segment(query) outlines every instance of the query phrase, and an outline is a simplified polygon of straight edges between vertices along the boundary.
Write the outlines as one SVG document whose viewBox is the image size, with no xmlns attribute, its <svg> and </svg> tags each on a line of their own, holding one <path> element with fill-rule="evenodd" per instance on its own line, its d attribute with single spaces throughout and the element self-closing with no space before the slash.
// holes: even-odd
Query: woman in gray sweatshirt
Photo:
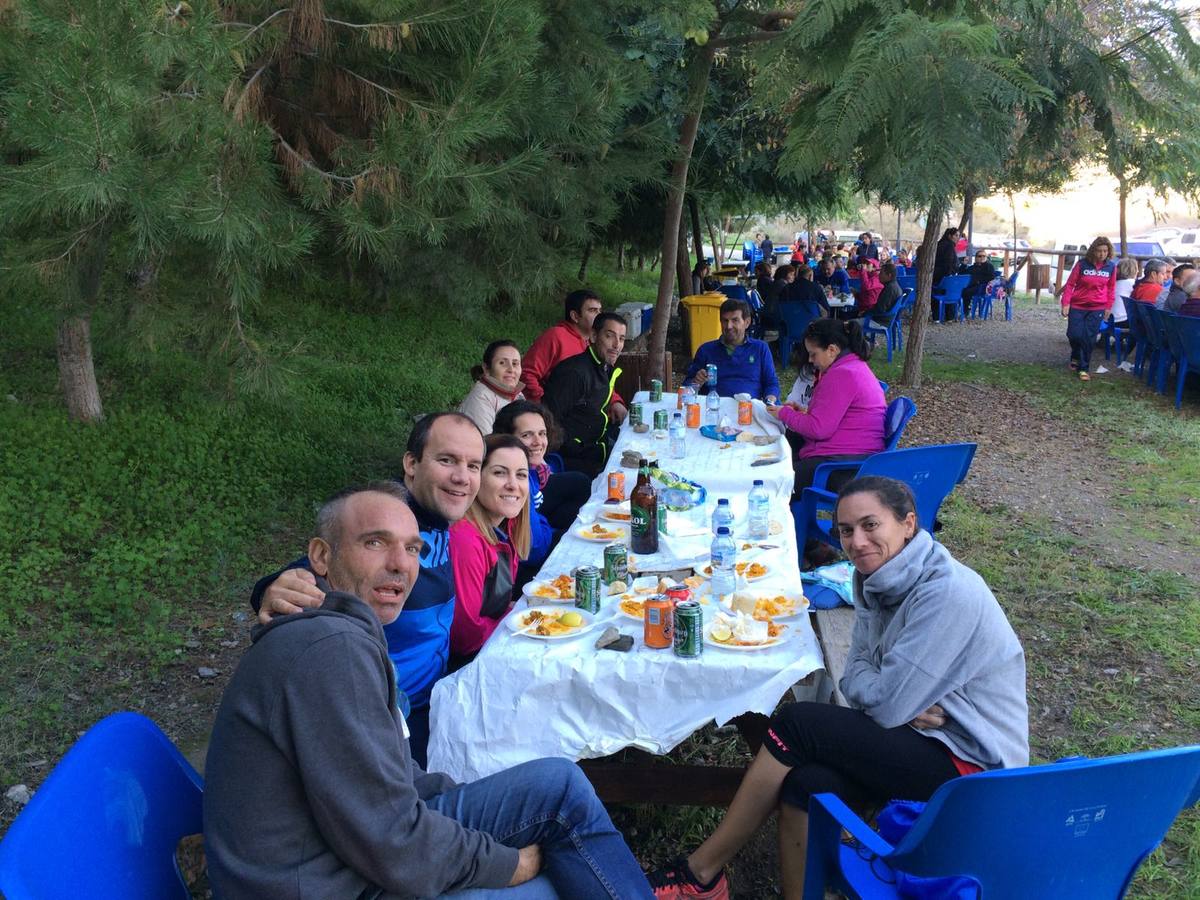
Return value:
<svg viewBox="0 0 1200 900">
<path fill-rule="evenodd" d="M 926 801 L 940 785 L 959 775 L 1029 764 L 1024 652 L 1001 607 L 979 575 L 956 560 L 917 525 L 914 499 L 907 485 L 892 479 L 865 476 L 848 483 L 840 493 L 834 516 L 844 550 L 854 566 L 855 621 L 846 668 L 839 686 L 851 708 L 814 703 L 793 703 L 775 714 L 763 745 L 717 831 L 688 857 L 651 877 L 652 884 L 678 884 L 683 896 L 723 897 L 724 866 L 772 813 L 778 808 L 783 892 L 786 898 L 802 896 L 810 795 L 831 791 L 852 806 L 866 807 L 897 798 Z"/>
</svg>

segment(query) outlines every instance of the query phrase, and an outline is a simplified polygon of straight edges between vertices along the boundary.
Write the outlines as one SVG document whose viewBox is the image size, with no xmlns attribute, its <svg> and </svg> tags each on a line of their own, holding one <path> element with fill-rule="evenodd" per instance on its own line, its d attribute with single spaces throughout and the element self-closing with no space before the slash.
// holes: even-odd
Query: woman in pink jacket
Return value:
<svg viewBox="0 0 1200 900">
<path fill-rule="evenodd" d="M 818 319 L 811 322 L 804 336 L 805 349 L 818 375 L 807 412 L 792 403 L 770 409 L 787 428 L 803 439 L 796 462 L 794 498 L 798 499 L 804 488 L 811 486 L 816 467 L 825 462 L 862 459 L 883 450 L 886 401 L 878 380 L 867 364 L 871 350 L 864 337 L 861 324 L 855 320 Z M 838 472 L 829 480 L 828 490 L 836 491 L 853 476 L 854 472 Z"/>
<path fill-rule="evenodd" d="M 485 438 L 486 452 L 480 475 L 480 486 L 476 497 L 463 519 L 450 526 L 449 547 L 455 586 L 455 606 L 450 634 L 451 666 L 456 668 L 470 661 L 512 607 L 512 590 L 519 560 L 528 556 L 530 548 L 529 462 L 526 448 L 516 436 L 494 434 Z"/>
<path fill-rule="evenodd" d="M 1117 269 L 1113 245 L 1107 237 L 1097 237 L 1090 245 L 1085 256 L 1075 264 L 1061 293 L 1062 314 L 1067 320 L 1067 335 L 1071 349 L 1070 369 L 1078 371 L 1080 380 L 1088 382 L 1091 351 L 1096 346 L 1099 327 L 1104 317 L 1114 304 Z"/>
</svg>

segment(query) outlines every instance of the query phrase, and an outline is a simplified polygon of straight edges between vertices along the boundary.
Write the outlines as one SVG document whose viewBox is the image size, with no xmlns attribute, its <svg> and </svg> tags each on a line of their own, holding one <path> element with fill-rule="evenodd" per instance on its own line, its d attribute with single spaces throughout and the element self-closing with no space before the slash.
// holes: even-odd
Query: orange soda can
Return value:
<svg viewBox="0 0 1200 900">
<path fill-rule="evenodd" d="M 738 425 L 751 425 L 753 422 L 753 413 L 751 401 L 746 400 L 738 402 Z"/>
<path fill-rule="evenodd" d="M 625 500 L 625 473 L 622 471 L 613 471 L 608 474 L 608 482 L 607 497 L 612 500 L 621 501 Z"/>
<path fill-rule="evenodd" d="M 686 410 L 686 428 L 699 428 L 701 419 L 701 409 L 699 403 L 694 402 L 688 404 Z"/>
<path fill-rule="evenodd" d="M 646 599 L 644 603 L 644 643 L 648 648 L 665 649 L 673 646 L 673 624 L 674 602 L 665 595 L 654 595 Z"/>
</svg>

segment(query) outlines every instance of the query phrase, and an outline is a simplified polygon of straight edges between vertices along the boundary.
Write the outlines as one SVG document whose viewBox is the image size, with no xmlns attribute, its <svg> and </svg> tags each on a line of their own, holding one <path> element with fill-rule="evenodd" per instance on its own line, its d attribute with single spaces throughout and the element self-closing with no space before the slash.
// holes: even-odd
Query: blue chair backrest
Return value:
<svg viewBox="0 0 1200 900">
<path fill-rule="evenodd" d="M 858 476 L 876 475 L 893 478 L 904 482 L 912 489 L 916 501 L 919 525 L 927 530 L 932 530 L 942 502 L 965 477 L 977 448 L 973 443 L 954 444 L 914 447 L 877 453 L 864 460 L 858 472 Z"/>
<path fill-rule="evenodd" d="M 1171 323 L 1177 334 L 1182 357 L 1187 359 L 1188 368 L 1200 372 L 1200 317 L 1173 315 L 1171 319 Z"/>
<path fill-rule="evenodd" d="M 915 274 L 911 275 L 897 275 L 897 284 L 903 289 L 911 289 L 915 291 L 916 287 L 916 280 L 917 276 Z"/>
<path fill-rule="evenodd" d="M 1164 311 L 1160 312 L 1160 320 L 1162 324 L 1167 347 L 1173 356 L 1179 359 L 1183 357 L 1184 349 L 1181 332 L 1177 323 L 1183 317 Z"/>
<path fill-rule="evenodd" d="M 899 397 L 891 402 L 886 409 L 884 422 L 885 434 L 885 451 L 895 450 L 902 436 L 904 430 L 908 422 L 917 412 L 916 404 L 909 397 Z"/>
<path fill-rule="evenodd" d="M 1005 289 L 1011 296 L 1014 292 L 1017 279 L 1019 274 L 1019 270 L 1014 270 L 1005 282 Z"/>
<path fill-rule="evenodd" d="M 939 300 L 950 300 L 961 299 L 962 293 L 970 282 L 970 275 L 949 275 L 944 277 L 937 286 L 945 294 L 937 296 Z"/>
<path fill-rule="evenodd" d="M 892 867 L 917 876 L 969 874 L 981 883 L 984 897 L 1120 897 L 1140 863 L 1159 844 L 1179 812 L 1194 798 L 1200 771 L 1200 745 L 1090 760 L 1078 759 L 1034 767 L 992 771 L 951 780 L 936 791 L 918 820 L 885 861 Z"/>
<path fill-rule="evenodd" d="M 732 299 L 737 299 L 749 302 L 749 294 L 746 288 L 741 285 L 721 285 L 718 289 L 721 293 Z"/>
<path fill-rule="evenodd" d="M 785 332 L 780 342 L 781 361 L 785 365 L 789 364 L 790 354 L 792 345 L 801 341 L 808 326 L 818 315 L 821 309 L 814 304 L 795 302 L 785 302 L 778 305 L 780 317 L 785 327 Z"/>
<path fill-rule="evenodd" d="M 860 290 L 862 286 L 862 279 L 857 277 L 853 277 L 849 279 L 850 287 L 852 291 L 856 291 Z"/>
<path fill-rule="evenodd" d="M 175 861 L 175 848 L 182 837 L 202 832 L 202 779 L 154 723 L 137 713 L 116 713 L 98 722 L 71 747 L 12 825 L 0 846 L 0 891 L 10 900 L 56 897 L 121 898 L 128 900 L 190 897 Z"/>
<path fill-rule="evenodd" d="M 1133 301 L 1142 307 L 1140 311 L 1144 328 L 1143 333 L 1149 344 L 1160 349 L 1166 349 L 1165 328 L 1161 320 L 1162 311 L 1157 309 L 1150 304 Z"/>
</svg>

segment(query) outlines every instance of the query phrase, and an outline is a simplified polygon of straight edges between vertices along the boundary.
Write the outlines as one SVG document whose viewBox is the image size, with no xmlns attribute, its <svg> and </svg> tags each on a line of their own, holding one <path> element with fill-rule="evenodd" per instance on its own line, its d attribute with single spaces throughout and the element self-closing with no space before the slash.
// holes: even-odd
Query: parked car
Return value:
<svg viewBox="0 0 1200 900">
<path fill-rule="evenodd" d="M 1200 227 L 1183 230 L 1175 239 L 1164 241 L 1164 250 L 1173 257 L 1183 259 L 1193 259 L 1200 255 Z"/>
</svg>

